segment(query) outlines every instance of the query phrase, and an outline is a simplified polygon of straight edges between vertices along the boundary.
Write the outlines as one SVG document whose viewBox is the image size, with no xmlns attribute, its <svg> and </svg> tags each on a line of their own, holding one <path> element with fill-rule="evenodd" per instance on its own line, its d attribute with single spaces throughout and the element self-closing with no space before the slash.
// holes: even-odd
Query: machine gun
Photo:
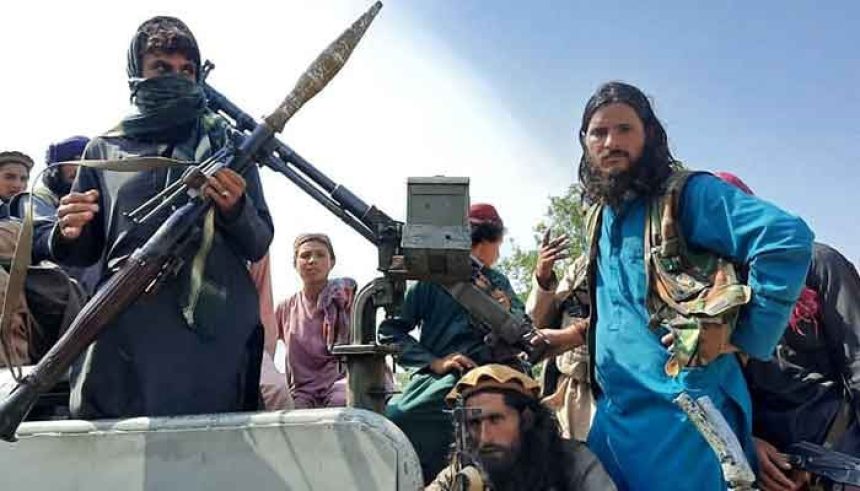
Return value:
<svg viewBox="0 0 860 491">
<path fill-rule="evenodd" d="M 395 220 L 374 206 L 366 203 L 344 186 L 333 181 L 284 143 L 274 138 L 266 143 L 259 162 L 286 177 L 306 193 L 377 247 L 378 270 L 383 274 L 361 289 L 356 296 L 352 312 L 350 344 L 334 346 L 332 353 L 346 360 L 349 375 L 347 405 L 383 412 L 388 394 L 385 388 L 385 356 L 397 352 L 394 346 L 378 344 L 376 335 L 377 313 L 381 308 L 389 319 L 398 315 L 408 280 L 433 281 L 443 286 L 470 314 L 473 326 L 481 331 L 494 354 L 501 362 L 523 353 L 530 362 L 540 360 L 546 350 L 546 344 L 532 342 L 539 334 L 529 318 L 513 316 L 496 301 L 474 284 L 475 264 L 471 257 L 471 236 L 467 218 L 469 203 L 467 178 L 447 177 L 409 178 L 407 186 L 407 223 Z M 210 109 L 221 115 L 240 133 L 249 134 L 258 126 L 254 119 L 205 81 L 214 66 L 208 61 L 204 64 L 204 88 Z"/>
<path fill-rule="evenodd" d="M 199 188 L 207 178 L 226 166 L 240 172 L 255 163 L 279 172 L 377 247 L 379 271 L 384 274 L 361 289 L 356 296 L 352 314 L 350 344 L 333 347 L 333 353 L 346 359 L 349 376 L 348 405 L 383 412 L 387 394 L 385 387 L 385 357 L 396 349 L 376 342 L 376 313 L 383 308 L 388 317 L 398 315 L 408 280 L 435 281 L 445 286 L 488 333 L 492 344 L 516 347 L 509 351 L 524 352 L 530 360 L 540 359 L 544 346 L 530 342 L 538 333 L 529 320 L 514 318 L 494 300 L 471 284 L 470 232 L 466 218 L 468 210 L 468 178 L 410 178 L 408 222 L 398 222 L 324 175 L 274 135 L 282 130 L 287 121 L 337 73 L 381 7 L 379 1 L 322 53 L 302 76 L 294 89 L 274 112 L 260 124 L 204 81 L 214 65 L 208 62 L 201 68 L 209 109 L 225 117 L 235 131 L 232 143 L 186 173 L 182 180 L 170 186 L 127 216 L 139 224 L 149 221 L 184 198 L 188 201 L 177 209 L 101 288 L 62 338 L 29 375 L 23 379 L 0 405 L 0 438 L 13 442 L 15 431 L 41 393 L 50 388 L 71 363 L 122 310 L 157 285 L 159 279 L 177 270 L 184 259 L 177 251 L 191 242 L 211 205 L 200 196 Z"/>
<path fill-rule="evenodd" d="M 524 352 L 528 361 L 535 362 L 543 356 L 545 344 L 531 342 L 539 334 L 528 317 L 515 317 L 474 284 L 475 264 L 470 255 L 471 241 L 467 217 L 469 205 L 467 178 L 447 177 L 409 178 L 406 223 L 395 220 L 375 207 L 367 204 L 342 185 L 334 182 L 285 144 L 274 138 L 268 144 L 262 164 L 282 174 L 378 248 L 378 269 L 383 275 L 360 290 L 356 297 L 353 310 L 351 341 L 349 345 L 335 345 L 333 354 L 346 358 L 349 374 L 348 404 L 382 412 L 387 394 L 384 388 L 384 356 L 394 353 L 395 347 L 376 343 L 376 312 L 382 308 L 388 317 L 396 316 L 402 303 L 407 280 L 433 281 L 443 286 L 471 315 L 473 325 L 483 333 L 488 344 L 502 362 Z M 256 125 L 254 119 L 204 81 L 209 108 L 226 118 L 238 132 L 249 133 Z M 204 73 L 208 74 L 213 65 L 208 62 Z"/>
<path fill-rule="evenodd" d="M 179 269 L 189 245 L 199 232 L 201 222 L 213 205 L 201 195 L 200 188 L 218 170 L 228 167 L 241 174 L 258 160 L 268 162 L 266 152 L 275 134 L 282 131 L 288 120 L 338 73 L 382 6 L 378 1 L 323 52 L 302 75 L 294 88 L 277 108 L 235 145 L 225 147 L 197 166 L 190 168 L 183 178 L 130 214 L 131 219 L 139 223 L 153 219 L 159 211 L 172 206 L 178 206 L 145 243 L 134 251 L 118 270 L 86 305 L 65 333 L 29 374 L 22 378 L 6 399 L 0 403 L 0 439 L 14 442 L 16 429 L 30 411 L 40 394 L 51 388 L 71 364 L 110 323 L 119 314 L 139 297 L 157 287 L 159 281 Z M 21 240 L 28 244 L 31 239 L 28 233 L 22 233 Z M 144 158 L 140 160 L 159 160 Z"/>
<path fill-rule="evenodd" d="M 449 491 L 484 491 L 486 487 L 483 470 L 474 455 L 474 448 L 468 427 L 470 417 L 480 416 L 480 409 L 467 407 L 462 396 L 458 396 L 452 415 L 455 433 L 451 473 L 448 477 L 450 482 L 445 483 Z"/>
<path fill-rule="evenodd" d="M 806 471 L 825 480 L 826 484 L 832 484 L 835 486 L 827 488 L 836 490 L 847 489 L 860 489 L 860 458 L 855 457 L 826 448 L 822 446 L 807 442 L 801 442 L 790 446 L 785 454 L 788 462 L 792 467 Z"/>
</svg>

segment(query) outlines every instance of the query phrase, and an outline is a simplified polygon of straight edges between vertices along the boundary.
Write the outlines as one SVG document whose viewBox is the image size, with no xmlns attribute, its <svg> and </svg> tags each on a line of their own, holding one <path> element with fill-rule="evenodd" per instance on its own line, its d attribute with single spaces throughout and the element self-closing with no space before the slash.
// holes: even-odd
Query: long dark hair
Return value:
<svg viewBox="0 0 860 491">
<path fill-rule="evenodd" d="M 568 454 L 561 436 L 558 423 L 553 412 L 533 398 L 512 391 L 499 391 L 503 396 L 506 405 L 518 411 L 520 416 L 521 444 L 515 463 L 504 476 L 490 476 L 493 481 L 493 489 L 499 491 L 531 489 L 538 490 L 567 489 L 565 470 L 570 467 L 571 463 L 563 461 Z"/>
<path fill-rule="evenodd" d="M 627 185 L 631 191 L 644 195 L 649 195 L 658 191 L 665 180 L 673 171 L 682 166 L 671 154 L 665 129 L 656 116 L 646 95 L 639 89 L 629 84 L 617 81 L 613 81 L 601 85 L 589 100 L 584 111 L 579 132 L 579 139 L 582 149 L 582 154 L 578 171 L 579 179 L 584 188 L 583 199 L 587 202 L 594 203 L 606 198 L 607 188 L 612 188 L 613 183 L 604 182 L 608 179 L 594 171 L 588 160 L 588 154 L 585 142 L 586 132 L 591 119 L 596 111 L 606 105 L 614 103 L 622 103 L 631 107 L 642 121 L 645 132 L 645 145 L 639 162 L 632 170 Z"/>
</svg>

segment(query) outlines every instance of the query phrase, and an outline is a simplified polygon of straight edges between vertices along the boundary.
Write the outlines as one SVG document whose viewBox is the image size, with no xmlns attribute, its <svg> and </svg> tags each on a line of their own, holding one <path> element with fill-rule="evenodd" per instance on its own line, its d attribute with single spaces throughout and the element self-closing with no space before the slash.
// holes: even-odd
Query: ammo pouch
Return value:
<svg viewBox="0 0 860 491">
<path fill-rule="evenodd" d="M 668 376 L 676 376 L 681 368 L 706 365 L 728 350 L 740 308 L 751 300 L 751 289 L 739 281 L 735 266 L 727 260 L 707 251 L 696 251 L 689 249 L 679 229 L 679 213 L 684 185 L 694 172 L 676 171 L 667 180 L 664 192 L 651 200 L 647 210 L 644 251 L 648 291 L 646 301 L 650 328 L 659 331 L 663 330 L 672 335 L 674 342 L 665 369 Z"/>
<path fill-rule="evenodd" d="M 735 266 L 729 261 L 707 251 L 689 250 L 680 230 L 679 213 L 684 186 L 689 178 L 698 173 L 678 169 L 666 180 L 663 192 L 652 198 L 648 204 L 644 234 L 644 260 L 647 285 L 646 308 L 649 315 L 649 328 L 660 336 L 671 333 L 673 342 L 665 369 L 667 376 L 677 376 L 682 368 L 706 365 L 730 349 L 730 341 L 741 307 L 751 300 L 751 289 L 739 280 Z M 603 205 L 597 204 L 589 209 L 586 221 L 591 251 L 590 260 L 597 259 L 597 244 Z"/>
</svg>

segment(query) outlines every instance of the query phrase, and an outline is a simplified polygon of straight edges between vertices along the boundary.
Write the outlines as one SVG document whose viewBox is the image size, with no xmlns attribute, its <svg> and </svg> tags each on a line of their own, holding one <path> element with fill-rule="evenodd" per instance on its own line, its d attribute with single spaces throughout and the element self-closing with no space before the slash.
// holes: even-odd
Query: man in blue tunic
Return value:
<svg viewBox="0 0 860 491">
<path fill-rule="evenodd" d="M 594 362 L 598 410 L 587 442 L 621 490 L 697 489 L 714 490 L 727 488 L 717 455 L 674 401 L 683 392 L 695 399 L 708 395 L 740 442 L 749 462 L 755 465 L 755 453 L 751 438 L 751 401 L 735 351 L 758 359 L 769 359 L 786 325 L 809 264 L 813 235 L 803 221 L 768 203 L 752 197 L 707 174 L 695 174 L 684 182 L 677 205 L 677 229 L 687 248 L 727 259 L 748 271 L 748 295 L 730 337 L 707 364 L 673 364 L 674 340 L 652 322 L 663 312 L 654 312 L 649 289 L 655 284 L 649 256 L 660 252 L 647 247 L 645 241 L 649 204 L 666 192 L 666 182 L 681 168 L 668 149 L 666 133 L 642 91 L 625 83 L 611 82 L 600 87 L 587 103 L 579 135 L 583 152 L 579 172 L 586 200 L 601 207 L 590 239 L 592 250 L 589 268 L 593 310 L 587 334 Z M 569 347 L 584 343 L 586 333 L 574 326 L 568 336 Z M 540 282 L 551 283 L 551 278 L 537 278 Z"/>
</svg>

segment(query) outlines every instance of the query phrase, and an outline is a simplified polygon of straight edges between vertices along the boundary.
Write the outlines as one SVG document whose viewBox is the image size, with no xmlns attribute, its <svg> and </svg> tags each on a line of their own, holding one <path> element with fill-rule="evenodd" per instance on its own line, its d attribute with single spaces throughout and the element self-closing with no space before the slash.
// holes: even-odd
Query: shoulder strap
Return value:
<svg viewBox="0 0 860 491">
<path fill-rule="evenodd" d="M 586 212 L 585 218 L 586 242 L 586 247 L 590 249 L 589 259 L 594 259 L 593 255 L 596 251 L 597 240 L 599 239 L 601 220 L 604 204 L 596 203 L 590 206 Z"/>
<path fill-rule="evenodd" d="M 686 245 L 678 223 L 680 218 L 679 211 L 682 205 L 681 201 L 684 188 L 690 177 L 704 172 L 684 170 L 677 170 L 670 175 L 664 185 L 663 191 L 653 198 L 648 214 L 649 228 L 647 232 L 650 236 L 650 247 L 663 258 L 671 258 L 680 256 L 684 252 Z"/>
</svg>

